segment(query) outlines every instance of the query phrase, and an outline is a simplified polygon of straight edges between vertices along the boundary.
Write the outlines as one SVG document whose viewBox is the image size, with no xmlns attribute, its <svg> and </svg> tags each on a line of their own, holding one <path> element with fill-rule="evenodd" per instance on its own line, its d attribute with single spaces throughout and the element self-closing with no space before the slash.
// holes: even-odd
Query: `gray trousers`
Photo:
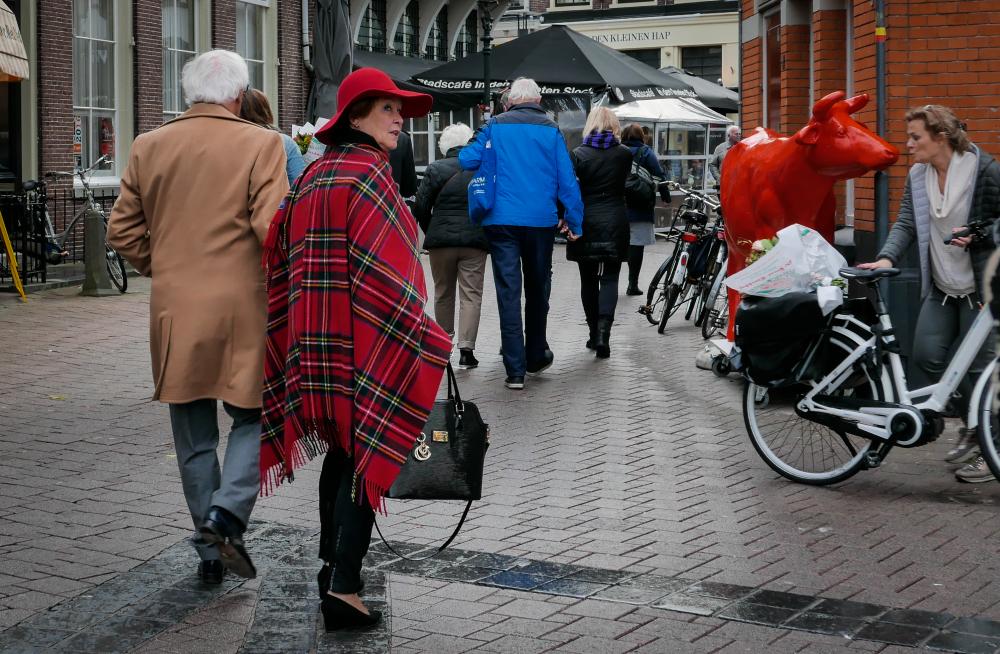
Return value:
<svg viewBox="0 0 1000 654">
<path fill-rule="evenodd" d="M 947 297 L 937 287 L 933 287 L 921 305 L 915 331 L 912 355 L 916 366 L 926 377 L 910 387 L 922 386 L 938 382 L 961 341 L 969 330 L 980 311 L 978 293 L 963 298 Z M 967 375 L 962 380 L 957 390 L 960 395 L 953 400 L 962 420 L 966 419 L 969 400 L 976 380 L 992 358 L 994 350 L 994 340 L 991 336 L 986 342 L 974 360 Z"/>
<path fill-rule="evenodd" d="M 435 287 L 435 305 L 434 316 L 439 325 L 451 336 L 455 336 L 455 305 L 456 283 L 458 288 L 460 304 L 458 338 L 457 345 L 459 349 L 475 349 L 480 320 L 487 251 L 465 247 L 432 248 L 429 252 L 429 260 Z"/>
<path fill-rule="evenodd" d="M 245 409 L 223 402 L 223 407 L 233 421 L 221 471 L 216 451 L 219 441 L 217 399 L 204 399 L 182 404 L 170 404 L 169 409 L 177 459 L 186 501 L 193 520 L 195 531 L 192 541 L 202 560 L 219 559 L 217 547 L 208 545 L 201 538 L 198 530 L 212 506 L 224 507 L 246 526 L 259 492 L 259 457 L 261 409 Z"/>
</svg>

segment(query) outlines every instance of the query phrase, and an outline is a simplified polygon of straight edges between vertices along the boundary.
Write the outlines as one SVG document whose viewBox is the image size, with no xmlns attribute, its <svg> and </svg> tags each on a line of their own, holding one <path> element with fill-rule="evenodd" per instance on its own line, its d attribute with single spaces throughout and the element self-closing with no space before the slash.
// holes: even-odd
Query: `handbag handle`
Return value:
<svg viewBox="0 0 1000 654">
<path fill-rule="evenodd" d="M 402 559 L 409 561 L 421 561 L 430 559 L 442 552 L 452 543 L 459 533 L 466 519 L 474 500 L 469 500 L 465 508 L 458 524 L 449 538 L 432 553 L 426 556 L 417 558 L 405 556 L 392 547 L 380 530 L 376 517 L 374 524 L 376 530 L 380 538 L 390 552 Z"/>
<path fill-rule="evenodd" d="M 455 373 L 450 360 L 446 368 L 448 384 L 447 393 L 447 399 L 455 405 L 456 413 L 460 415 L 464 410 L 464 404 L 461 398 Z"/>
</svg>

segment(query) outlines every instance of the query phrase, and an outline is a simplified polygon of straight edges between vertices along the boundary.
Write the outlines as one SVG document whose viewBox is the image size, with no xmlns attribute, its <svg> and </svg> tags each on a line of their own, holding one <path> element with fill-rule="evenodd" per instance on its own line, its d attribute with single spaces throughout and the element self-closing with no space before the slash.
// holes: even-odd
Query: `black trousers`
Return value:
<svg viewBox="0 0 1000 654">
<path fill-rule="evenodd" d="M 332 566 L 331 591 L 342 594 L 350 594 L 358 592 L 361 586 L 361 576 L 362 562 L 369 548 L 375 516 L 374 512 L 363 496 L 363 488 L 357 490 L 359 504 L 350 497 L 354 471 L 353 461 L 337 448 L 331 447 L 324 460 L 319 483 L 319 507 L 321 528 L 320 547 L 320 558 Z"/>
<path fill-rule="evenodd" d="M 628 282 L 630 287 L 638 287 L 638 280 L 644 256 L 644 246 L 640 246 L 630 245 L 628 251 Z"/>
<path fill-rule="evenodd" d="M 611 261 L 601 262 L 578 262 L 581 280 L 581 299 L 588 324 L 596 326 L 598 319 L 613 320 L 618 297 L 618 283 L 621 266 L 621 261 Z"/>
</svg>

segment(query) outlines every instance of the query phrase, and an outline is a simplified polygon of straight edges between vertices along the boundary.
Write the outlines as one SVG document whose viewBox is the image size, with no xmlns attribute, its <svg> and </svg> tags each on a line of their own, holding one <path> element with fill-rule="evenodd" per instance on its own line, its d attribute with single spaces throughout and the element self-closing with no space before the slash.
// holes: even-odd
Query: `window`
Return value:
<svg viewBox="0 0 1000 654">
<path fill-rule="evenodd" d="M 264 89 L 264 64 L 265 58 L 264 35 L 264 16 L 267 6 L 256 2 L 252 3 L 246 0 L 239 0 L 236 4 L 236 50 L 247 62 L 250 74 L 250 82 L 253 87 L 259 89 Z"/>
<path fill-rule="evenodd" d="M 780 15 L 778 11 L 765 17 L 765 65 L 764 90 L 766 127 L 780 132 L 781 72 Z"/>
<path fill-rule="evenodd" d="M 197 0 L 162 0 L 163 93 L 163 116 L 165 122 L 182 113 L 187 108 L 181 84 L 181 73 L 185 64 L 197 55 Z"/>
<path fill-rule="evenodd" d="M 357 45 L 362 48 L 374 52 L 384 53 L 387 47 L 386 38 L 387 21 L 386 8 L 386 0 L 372 0 L 367 7 L 363 16 L 357 40 Z"/>
<path fill-rule="evenodd" d="M 661 68 L 661 51 L 658 47 L 651 49 L 646 49 L 624 50 L 622 52 L 639 61 L 656 69 Z"/>
<path fill-rule="evenodd" d="M 722 75 L 722 46 L 702 46 L 700 47 L 685 47 L 681 49 L 682 68 L 689 73 L 716 84 Z"/>
<path fill-rule="evenodd" d="M 478 33 L 478 16 L 476 11 L 471 11 L 467 17 L 464 23 L 460 28 L 457 36 L 454 51 L 454 56 L 457 60 L 477 51 Z"/>
<path fill-rule="evenodd" d="M 708 147 L 709 129 L 707 125 L 695 123 L 656 123 L 656 150 L 668 180 L 675 181 L 684 186 L 701 190 L 706 190 L 707 181 L 705 173 L 709 155 Z"/>
<path fill-rule="evenodd" d="M 416 167 L 423 167 L 429 165 L 430 143 L 428 127 L 429 123 L 427 115 L 422 117 L 409 119 L 409 128 L 407 131 L 410 133 L 414 158 L 414 163 Z"/>
<path fill-rule="evenodd" d="M 103 155 L 114 158 L 117 129 L 117 108 L 115 82 L 115 3 L 111 0 L 73 0 L 73 79 L 74 147 L 77 167 L 87 167 Z M 105 164 L 97 170 L 110 175 L 114 164 Z"/>
<path fill-rule="evenodd" d="M 591 4 L 590 0 L 554 0 L 554 4 L 556 7 L 573 6 L 590 6 Z"/>
<path fill-rule="evenodd" d="M 427 58 L 442 61 L 447 61 L 448 57 L 447 46 L 447 28 L 448 22 L 447 5 L 443 5 L 437 15 L 433 23 L 428 37 L 427 54 Z"/>
<path fill-rule="evenodd" d="M 410 0 L 398 24 L 395 32 L 393 48 L 395 54 L 408 57 L 420 57 L 419 46 L 417 37 L 419 22 L 419 7 L 418 0 Z"/>
</svg>

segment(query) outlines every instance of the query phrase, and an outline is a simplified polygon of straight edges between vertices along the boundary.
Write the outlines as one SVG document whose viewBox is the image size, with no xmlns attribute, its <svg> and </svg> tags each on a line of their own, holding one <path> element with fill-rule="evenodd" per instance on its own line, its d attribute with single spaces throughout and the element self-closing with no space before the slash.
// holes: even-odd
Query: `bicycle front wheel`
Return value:
<svg viewBox="0 0 1000 654">
<path fill-rule="evenodd" d="M 997 389 L 995 385 L 994 376 L 990 374 L 988 382 L 980 399 L 978 432 L 980 444 L 980 451 L 994 476 L 1000 479 L 1000 417 L 993 410 L 993 400 L 996 396 Z"/>
<path fill-rule="evenodd" d="M 848 479 L 861 469 L 864 457 L 872 445 L 871 440 L 821 425 L 798 415 L 794 407 L 815 382 L 788 387 L 771 389 L 748 382 L 745 390 L 743 406 L 745 425 L 753 447 L 769 467 L 787 479 L 808 485 L 829 485 Z M 882 401 L 894 401 L 888 366 L 883 366 L 881 376 L 874 378 L 868 370 L 852 371 L 824 394 Z M 835 331 L 829 341 L 835 364 L 864 342 L 859 336 Z"/>
<path fill-rule="evenodd" d="M 701 326 L 703 338 L 708 339 L 715 335 L 728 320 L 728 295 L 724 285 L 725 273 L 720 271 L 708 293 L 703 311 Z"/>
<path fill-rule="evenodd" d="M 672 277 L 672 273 L 677 257 L 676 252 L 663 262 L 654 275 L 648 287 L 646 308 L 643 312 L 650 324 L 657 325 L 660 321 L 665 304 L 667 288 Z"/>
<path fill-rule="evenodd" d="M 127 286 L 127 276 L 123 259 L 111 246 L 106 246 L 106 259 L 109 276 L 112 283 L 121 293 L 125 293 Z"/>
<path fill-rule="evenodd" d="M 669 284 L 666 293 L 666 297 L 663 311 L 661 315 L 657 330 L 660 335 L 664 333 L 667 322 L 669 318 L 674 312 L 678 305 L 678 300 L 682 290 L 682 285 L 674 284 Z"/>
</svg>

